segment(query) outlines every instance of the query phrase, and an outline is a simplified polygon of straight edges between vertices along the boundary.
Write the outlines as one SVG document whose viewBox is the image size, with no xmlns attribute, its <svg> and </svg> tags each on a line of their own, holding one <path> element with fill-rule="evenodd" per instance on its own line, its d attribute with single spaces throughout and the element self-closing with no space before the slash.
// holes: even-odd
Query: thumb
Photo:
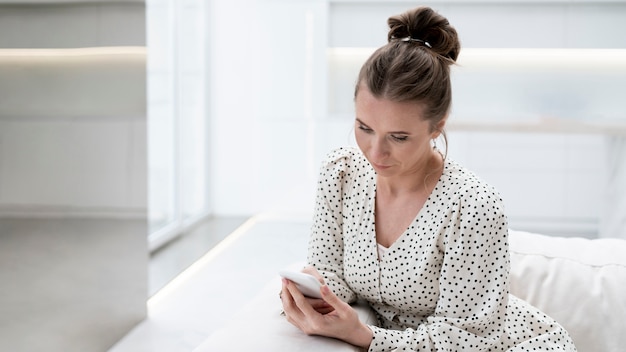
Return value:
<svg viewBox="0 0 626 352">
<path fill-rule="evenodd" d="M 340 308 L 342 306 L 346 303 L 341 300 L 338 296 L 334 294 L 330 288 L 326 285 L 322 285 L 320 289 L 322 295 L 322 299 L 328 303 L 330 305 L 336 309 Z"/>
</svg>

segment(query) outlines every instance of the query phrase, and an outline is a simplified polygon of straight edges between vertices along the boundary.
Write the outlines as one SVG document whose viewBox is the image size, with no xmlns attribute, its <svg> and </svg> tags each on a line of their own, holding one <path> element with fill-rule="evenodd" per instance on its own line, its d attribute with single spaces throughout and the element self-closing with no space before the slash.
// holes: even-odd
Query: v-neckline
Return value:
<svg viewBox="0 0 626 352">
<path fill-rule="evenodd" d="M 411 228 L 422 216 L 422 214 L 427 206 L 432 200 L 433 194 L 437 191 L 448 166 L 448 161 L 444 158 L 442 172 L 430 193 L 419 210 L 408 225 L 398 237 L 387 247 L 380 245 L 386 249 L 386 254 L 391 253 L 391 249 L 395 247 L 397 243 L 401 241 L 407 234 Z M 371 198 L 371 207 L 372 209 L 370 223 L 372 224 L 374 236 L 373 237 L 373 244 L 376 249 L 376 253 L 378 253 L 378 247 L 379 243 L 377 239 L 376 222 L 376 199 L 378 186 L 375 178 L 373 190 L 374 194 Z M 384 257 L 379 261 L 383 261 Z"/>
</svg>

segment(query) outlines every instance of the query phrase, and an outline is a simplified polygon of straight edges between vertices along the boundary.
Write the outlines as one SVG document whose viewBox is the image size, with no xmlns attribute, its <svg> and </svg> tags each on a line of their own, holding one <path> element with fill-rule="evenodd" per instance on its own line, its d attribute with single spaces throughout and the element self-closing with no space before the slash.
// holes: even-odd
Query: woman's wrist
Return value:
<svg viewBox="0 0 626 352">
<path fill-rule="evenodd" d="M 373 338 L 373 332 L 366 324 L 360 323 L 358 329 L 346 339 L 346 342 L 356 346 L 368 349 L 370 345 Z"/>
</svg>

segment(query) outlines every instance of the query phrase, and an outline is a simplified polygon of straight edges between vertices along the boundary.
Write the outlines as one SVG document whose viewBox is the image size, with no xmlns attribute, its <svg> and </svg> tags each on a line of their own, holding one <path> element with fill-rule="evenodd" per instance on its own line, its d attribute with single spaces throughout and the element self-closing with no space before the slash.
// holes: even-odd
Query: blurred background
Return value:
<svg viewBox="0 0 626 352">
<path fill-rule="evenodd" d="M 0 0 L 0 282 L 0 350 L 81 350 L 104 350 L 146 316 L 145 299 L 244 221 L 259 213 L 309 220 L 312 214 L 318 167 L 324 155 L 337 146 L 353 145 L 353 92 L 357 71 L 370 53 L 386 42 L 386 18 L 416 5 L 429 5 L 448 18 L 459 33 L 463 48 L 453 72 L 453 107 L 448 125 L 448 156 L 476 172 L 502 192 L 511 228 L 561 236 L 626 237 L 626 1 L 557 0 L 475 1 L 273 0 L 96 0 L 88 1 Z M 161 259 L 162 267 L 153 265 L 168 247 L 193 236 L 204 238 L 194 253 Z M 59 336 L 79 335 L 83 344 Z M 25 340 L 24 330 L 37 337 Z"/>
<path fill-rule="evenodd" d="M 317 170 L 321 158 L 334 147 L 352 143 L 352 94 L 358 68 L 372 51 L 386 42 L 386 18 L 418 4 L 407 1 L 343 1 L 149 1 L 147 13 L 149 114 L 150 229 L 155 232 L 182 217 L 183 221 L 207 214 L 244 216 L 268 211 L 310 214 Z M 590 236 L 620 236 L 612 226 L 619 212 L 610 196 L 625 186 L 611 181 L 621 160 L 616 154 L 624 135 L 626 72 L 625 2 L 619 1 L 435 1 L 426 3 L 445 15 L 459 31 L 463 47 L 458 66 L 453 68 L 454 103 L 449 125 L 449 156 L 471 168 L 501 191 L 507 205 L 511 226 L 522 229 Z"/>
</svg>

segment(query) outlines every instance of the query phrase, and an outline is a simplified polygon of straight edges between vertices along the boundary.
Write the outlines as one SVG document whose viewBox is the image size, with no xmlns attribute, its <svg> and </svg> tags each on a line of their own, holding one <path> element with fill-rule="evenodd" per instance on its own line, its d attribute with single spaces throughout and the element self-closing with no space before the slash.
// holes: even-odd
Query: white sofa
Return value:
<svg viewBox="0 0 626 352">
<path fill-rule="evenodd" d="M 584 352 L 611 352 L 626 351 L 626 329 L 622 323 L 626 318 L 626 240 L 616 239 L 593 239 L 554 237 L 511 230 L 510 235 L 511 259 L 511 292 L 538 307 L 561 323 L 570 333 L 579 351 Z M 359 351 L 355 347 L 333 339 L 305 335 L 287 322 L 279 313 L 281 309 L 279 298 L 280 281 L 277 276 L 260 294 L 253 299 L 223 327 L 212 334 L 193 352 L 226 351 Z M 358 306 L 362 319 L 372 323 L 374 318 L 366 307 Z M 293 267 L 301 267 L 302 263 L 296 263 Z"/>
</svg>

